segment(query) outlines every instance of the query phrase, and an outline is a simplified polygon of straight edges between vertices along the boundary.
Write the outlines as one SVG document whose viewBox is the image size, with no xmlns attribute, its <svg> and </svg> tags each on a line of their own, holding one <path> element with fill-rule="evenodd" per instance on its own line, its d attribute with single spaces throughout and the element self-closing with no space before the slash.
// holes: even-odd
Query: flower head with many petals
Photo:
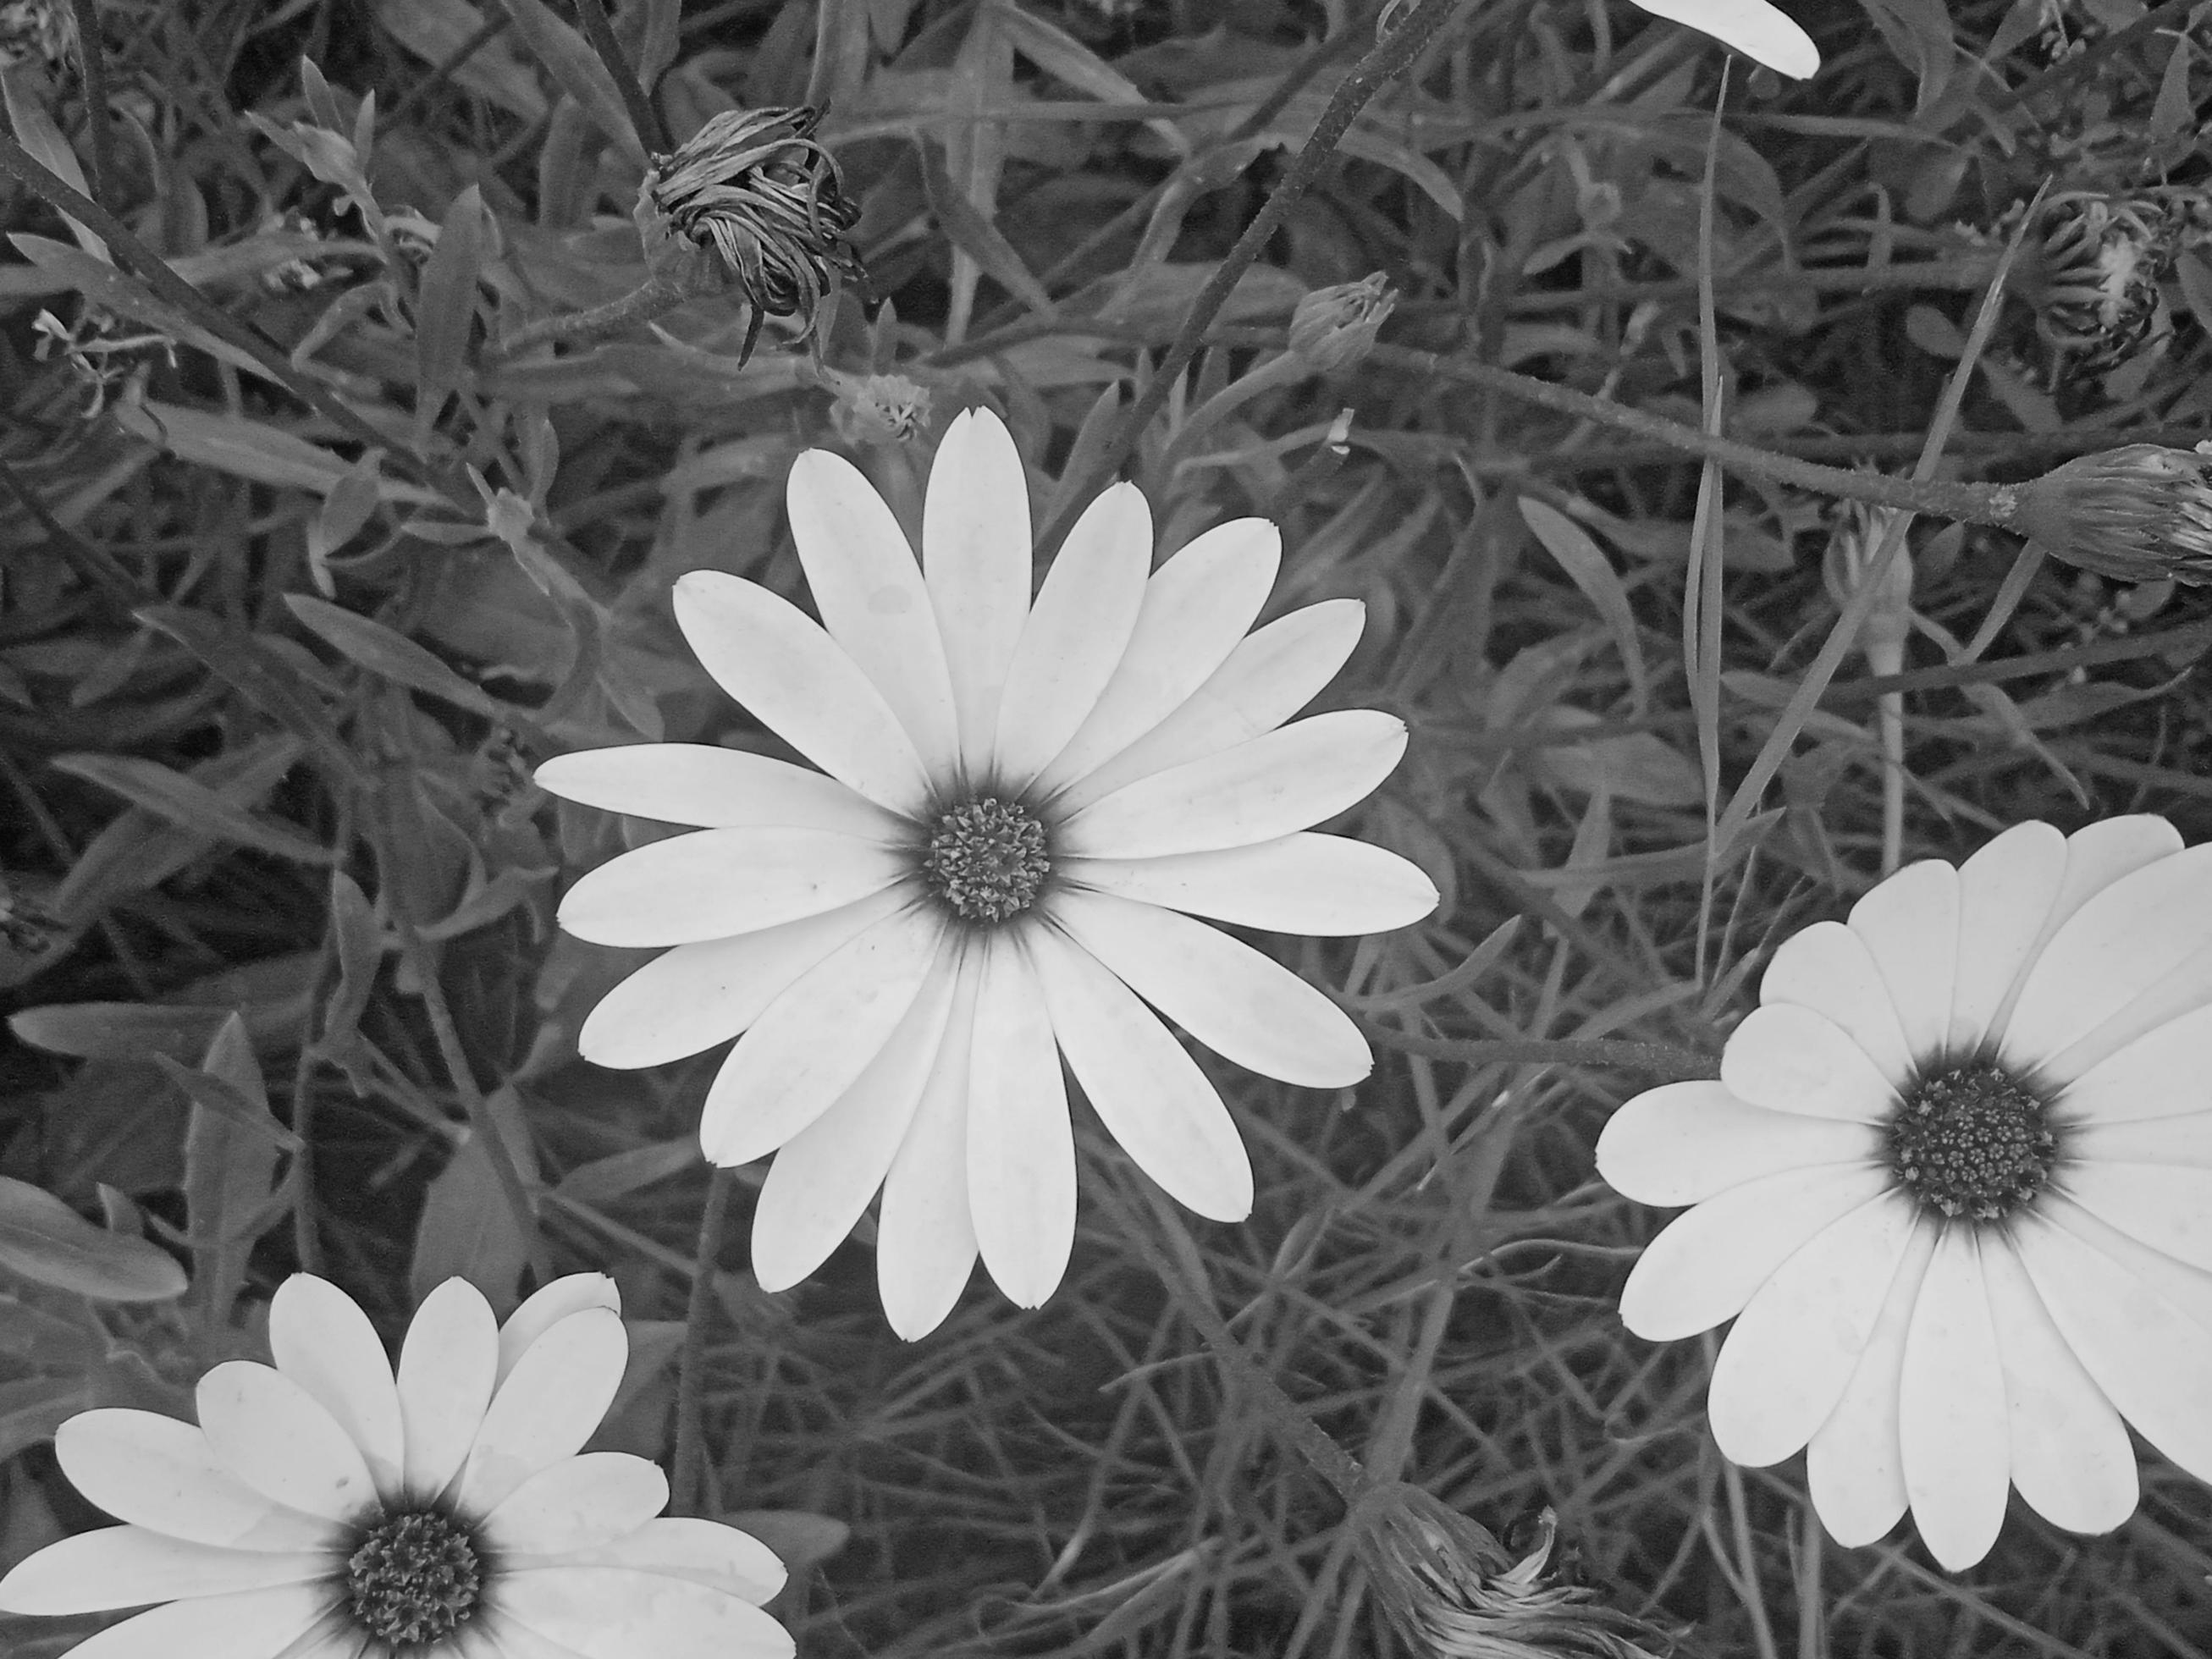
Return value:
<svg viewBox="0 0 2212 1659">
<path fill-rule="evenodd" d="M 771 1551 L 745 1533 L 708 1521 L 659 1517 L 668 1486 L 653 1463 L 623 1453 L 578 1453 L 611 1401 L 627 1363 L 627 1340 L 611 1280 L 591 1273 L 551 1282 L 499 1326 L 483 1295 L 457 1279 L 432 1291 L 412 1320 L 395 1372 L 361 1308 L 329 1282 L 302 1273 L 285 1281 L 269 1310 L 274 1367 L 243 1361 L 216 1365 L 198 1385 L 198 1427 L 143 1410 L 95 1409 L 65 1421 L 55 1438 L 59 1465 L 82 1495 L 127 1524 L 79 1534 L 34 1553 L 0 1580 L 0 1610 L 56 1615 L 165 1603 L 102 1631 L 72 1650 L 78 1659 L 789 1659 L 793 1644 L 761 1606 L 781 1589 L 785 1570 Z"/>
<path fill-rule="evenodd" d="M 738 1038 L 708 1093 L 700 1133 L 707 1157 L 726 1166 L 775 1154 L 753 1222 L 754 1270 L 771 1289 L 792 1285 L 824 1260 L 881 1188 L 878 1280 L 893 1328 L 916 1336 L 944 1318 L 978 1258 L 1018 1304 L 1039 1305 L 1061 1279 L 1073 1242 L 1077 1169 L 1061 1058 L 1119 1145 L 1171 1196 L 1205 1216 L 1237 1220 L 1250 1210 L 1253 1177 L 1237 1130 L 1210 1082 L 1151 1008 L 1224 1057 L 1284 1081 L 1328 1088 L 1358 1082 L 1372 1066 L 1364 1040 L 1331 1000 L 1261 952 L 1190 918 L 1326 935 L 1402 927 L 1434 907 L 1435 887 L 1408 861 L 1357 841 L 1303 832 L 1375 790 L 1405 747 L 1402 721 L 1360 709 L 1285 723 L 1334 676 L 1359 636 L 1362 607 L 1336 599 L 1292 612 L 1247 636 L 1276 576 L 1280 538 L 1265 521 L 1243 519 L 1200 535 L 1153 572 L 1151 514 L 1136 488 L 1115 485 L 1085 511 L 1034 598 L 1026 479 L 1007 429 L 985 411 L 956 417 L 927 480 L 920 562 L 884 502 L 850 464 L 821 451 L 800 456 L 788 483 L 793 536 L 822 622 L 756 583 L 705 572 L 679 580 L 674 605 L 686 638 L 720 685 L 823 770 L 732 750 L 672 743 L 587 751 L 546 762 L 538 781 L 567 799 L 697 829 L 628 853 L 578 881 L 559 911 L 569 932 L 604 945 L 674 946 L 602 1000 L 579 1036 L 585 1057 L 611 1066 L 648 1066 Z"/>
<path fill-rule="evenodd" d="M 2135 1508 L 2138 1479 L 2125 1425 L 2199 1479 L 2212 1474 L 2212 844 L 2186 849 L 2164 819 L 2132 816 L 2065 835 L 2039 822 L 2012 828 L 1958 867 L 1936 860 L 1909 866 L 1869 892 L 1843 923 L 1820 922 L 1785 941 L 1765 972 L 1759 1006 L 1729 1038 L 1718 1081 L 1674 1084 L 1637 1096 L 1615 1114 L 1598 1143 L 1599 1171 L 1631 1198 L 1692 1207 L 1655 1239 L 1631 1274 L 1621 1304 L 1629 1328 L 1655 1340 L 1686 1337 L 1735 1318 L 1711 1376 L 1708 1415 L 1719 1449 L 1739 1464 L 1770 1465 L 1808 1446 L 1810 1495 L 1828 1530 L 1847 1546 L 1872 1542 L 1910 1509 L 1933 1555 L 1954 1571 L 1980 1560 L 2000 1531 L 2010 1486 L 2053 1524 L 2092 1534 L 2117 1527 Z"/>
</svg>

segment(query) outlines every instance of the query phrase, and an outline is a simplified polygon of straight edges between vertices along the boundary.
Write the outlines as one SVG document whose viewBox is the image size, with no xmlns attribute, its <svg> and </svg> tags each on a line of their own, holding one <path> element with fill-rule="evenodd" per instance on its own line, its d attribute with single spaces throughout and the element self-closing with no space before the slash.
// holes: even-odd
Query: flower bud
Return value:
<svg viewBox="0 0 2212 1659">
<path fill-rule="evenodd" d="M 1376 1601 L 1409 1651 L 1423 1659 L 1645 1659 L 1671 1645 L 1666 1635 L 1634 1617 L 1598 1603 L 1589 1589 L 1543 1580 L 1557 1534 L 1556 1518 L 1548 1507 L 1541 1512 L 1534 1548 L 1517 1563 L 1488 1530 L 1414 1486 L 1394 1481 L 1364 1494 L 1354 1510 L 1355 1545 Z"/>
<path fill-rule="evenodd" d="M 1367 355 L 1382 325 L 1395 307 L 1395 299 L 1382 273 L 1377 272 L 1358 282 L 1333 285 L 1313 290 L 1302 298 L 1294 309 L 1289 332 L 1289 349 L 1307 368 L 1322 374 L 1354 365 Z"/>
<path fill-rule="evenodd" d="M 836 397 L 831 413 L 832 425 L 847 441 L 858 445 L 880 446 L 909 441 L 927 423 L 932 409 L 929 389 L 904 376 L 894 374 L 848 375 L 824 367 L 820 372 L 823 381 Z"/>
<path fill-rule="evenodd" d="M 1823 583 L 1840 611 L 1873 576 L 1873 562 L 1898 514 L 1894 508 L 1871 507 L 1854 499 L 1838 502 L 1837 515 L 1823 561 Z M 1864 621 L 1857 641 L 1876 674 L 1900 672 L 1904 648 L 1911 629 L 1911 600 L 1915 573 L 1910 545 L 1899 548 L 1889 561 L 1878 592 Z"/>
<path fill-rule="evenodd" d="M 837 164 L 812 137 L 821 115 L 811 106 L 726 112 L 713 118 L 672 155 L 654 156 L 639 197 L 636 216 L 648 261 L 657 272 L 706 290 L 708 281 L 736 288 L 753 313 L 746 352 L 764 316 L 795 317 L 803 334 L 812 328 L 816 312 L 836 278 L 859 282 L 864 274 L 848 237 L 860 210 L 844 194 Z"/>
<path fill-rule="evenodd" d="M 2016 489 L 2016 501 L 2006 526 L 2036 541 L 2055 559 L 2121 580 L 2137 583 L 2167 578 L 2188 585 L 2212 584 L 2212 441 L 2189 451 L 2139 443 L 2075 459 Z"/>
</svg>

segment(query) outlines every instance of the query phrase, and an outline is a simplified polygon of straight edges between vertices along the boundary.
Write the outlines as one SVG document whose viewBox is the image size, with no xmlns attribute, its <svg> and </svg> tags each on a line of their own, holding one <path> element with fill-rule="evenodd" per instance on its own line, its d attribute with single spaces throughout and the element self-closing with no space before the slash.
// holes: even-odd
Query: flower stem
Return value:
<svg viewBox="0 0 2212 1659">
<path fill-rule="evenodd" d="M 660 316 L 696 295 L 697 290 L 690 283 L 658 272 L 628 294 L 597 307 L 543 319 L 526 325 L 502 339 L 489 355 L 494 364 L 507 362 L 529 348 L 550 342 L 589 340 L 617 331 L 634 324 Z"/>
<path fill-rule="evenodd" d="M 575 0 L 575 9 L 587 40 L 607 70 L 623 100 L 641 147 L 649 154 L 665 153 L 674 148 L 665 125 L 617 40 L 602 0 Z"/>
<path fill-rule="evenodd" d="M 674 1467 L 672 1480 L 672 1512 L 681 1515 L 700 1515 L 707 1506 L 703 1406 L 708 1329 L 714 1305 L 714 1282 L 732 1182 L 732 1170 L 717 1165 L 712 1169 L 699 1224 L 679 1365 Z"/>
</svg>

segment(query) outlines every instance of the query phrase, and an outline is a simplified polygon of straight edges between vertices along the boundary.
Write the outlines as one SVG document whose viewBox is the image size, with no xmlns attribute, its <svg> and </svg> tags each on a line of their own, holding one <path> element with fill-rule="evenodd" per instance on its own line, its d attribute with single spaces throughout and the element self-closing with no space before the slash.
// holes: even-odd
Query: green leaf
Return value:
<svg viewBox="0 0 2212 1659">
<path fill-rule="evenodd" d="M 1647 670 L 1626 591 L 1602 550 L 1581 526 L 1551 506 L 1533 497 L 1521 497 L 1517 505 L 1524 523 L 1585 596 L 1613 635 L 1629 678 L 1632 703 L 1639 718 L 1647 708 L 1649 688 Z"/>
<path fill-rule="evenodd" d="M 356 463 L 288 432 L 253 420 L 148 398 L 137 405 L 120 405 L 110 412 L 122 428 L 187 462 L 262 483 L 304 489 L 319 495 L 329 495 L 353 469 Z M 382 479 L 378 485 L 380 501 L 422 506 L 444 503 L 444 497 L 428 489 L 394 479 Z"/>
<path fill-rule="evenodd" d="M 465 1133 L 444 1170 L 429 1184 L 417 1226 L 410 1285 L 418 1302 L 447 1278 L 459 1276 L 474 1285 L 502 1316 L 516 1304 L 519 1280 L 528 1261 L 530 1243 L 507 1200 L 490 1150 L 479 1138 Z M 489 1113 L 527 1184 L 537 1181 L 536 1160 L 516 1094 L 511 1087 L 500 1090 L 487 1101 Z"/>
<path fill-rule="evenodd" d="M 340 978 L 324 1010 L 320 1042 L 325 1049 L 337 1052 L 350 1045 L 374 985 L 384 949 L 382 931 L 374 907 L 354 879 L 341 869 L 332 872 L 329 927 L 337 960 Z"/>
<path fill-rule="evenodd" d="M 417 398 L 416 424 L 418 447 L 422 447 L 446 398 L 469 381 L 467 358 L 487 239 L 486 216 L 477 186 L 471 185 L 454 198 L 441 226 L 438 239 L 424 267 L 418 291 L 416 318 Z"/>
<path fill-rule="evenodd" d="M 471 684 L 424 647 L 376 621 L 303 594 L 287 594 L 284 604 L 304 625 L 355 664 L 384 678 L 502 724 L 513 724 L 521 715 Z"/>
<path fill-rule="evenodd" d="M 306 550 L 313 578 L 325 598 L 335 597 L 335 585 L 327 565 L 330 556 L 366 526 L 377 510 L 381 501 L 380 474 L 381 450 L 368 450 L 335 484 L 306 532 Z"/>
<path fill-rule="evenodd" d="M 1036 313 L 1045 315 L 1056 315 L 1056 307 L 1048 292 L 995 226 L 963 196 L 937 153 L 925 146 L 921 149 L 925 189 L 931 209 L 956 248 Z"/>
<path fill-rule="evenodd" d="M 9 126 L 25 151 L 81 194 L 89 198 L 92 193 L 78 159 L 49 113 L 29 73 L 20 75 L 0 72 L 0 101 L 4 106 Z M 105 242 L 79 222 L 64 216 L 84 252 L 104 262 L 111 258 Z"/>
<path fill-rule="evenodd" d="M 449 65 L 453 83 L 483 97 L 531 125 L 545 118 L 548 106 L 534 76 L 504 33 L 483 38 L 487 21 L 482 11 L 463 0 L 378 0 L 374 9 L 378 21 L 397 43 L 423 63 L 445 71 Z"/>
<path fill-rule="evenodd" d="M 168 1300 L 182 1295 L 186 1287 L 185 1274 L 178 1262 L 149 1242 L 94 1227 L 55 1196 L 27 1182 L 0 1176 L 0 1266 L 33 1280 L 100 1300 L 130 1302 Z"/>
<path fill-rule="evenodd" d="M 333 851 L 294 829 L 258 818 L 208 787 L 155 762 L 131 757 L 80 754 L 55 757 L 52 763 L 55 769 L 115 793 L 143 809 L 213 840 L 226 841 L 298 862 L 327 865 L 336 861 Z"/>
<path fill-rule="evenodd" d="M 171 1061 L 167 1069 L 181 1082 L 192 1100 L 185 1144 L 185 1194 L 189 1227 L 194 1240 L 193 1298 L 203 1318 L 214 1328 L 225 1328 L 246 1278 L 249 1256 L 265 1219 L 276 1179 L 278 1135 L 299 1143 L 271 1119 L 262 1074 L 242 1018 L 234 1012 L 221 1025 L 195 1073 Z"/>
<path fill-rule="evenodd" d="M 554 15 L 540 0 L 500 0 L 517 31 L 550 72 L 629 162 L 642 168 L 647 160 L 645 149 L 631 125 L 621 95 L 609 70 L 581 35 Z"/>
</svg>

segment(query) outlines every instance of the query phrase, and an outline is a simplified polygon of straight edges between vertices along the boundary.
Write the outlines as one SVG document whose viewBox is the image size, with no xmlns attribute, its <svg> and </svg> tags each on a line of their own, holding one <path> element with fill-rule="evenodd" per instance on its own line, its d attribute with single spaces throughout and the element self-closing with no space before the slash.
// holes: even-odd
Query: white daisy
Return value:
<svg viewBox="0 0 2212 1659">
<path fill-rule="evenodd" d="M 2010 829 L 1957 868 L 1938 860 L 1909 866 L 1863 896 L 1844 924 L 1823 921 L 1785 941 L 1765 972 L 1759 1007 L 1728 1039 L 1718 1080 L 1655 1088 L 1621 1107 L 1600 1138 L 1598 1169 L 1621 1192 L 1650 1204 L 1691 1205 L 1646 1249 L 1623 1290 L 1622 1317 L 1639 1336 L 1677 1340 L 1735 1318 L 1711 1377 L 1708 1417 L 1719 1449 L 1741 1465 L 1770 1465 L 1806 1446 L 1811 1498 L 1832 1535 L 1852 1547 L 1879 1539 L 1909 1507 L 1932 1555 L 1954 1571 L 1982 1559 L 2001 1528 L 2009 1486 L 2054 1525 L 2088 1534 L 2116 1528 L 2136 1506 L 2137 1475 L 2125 1425 L 2198 1479 L 2212 1479 L 2212 843 L 2186 849 L 2164 819 L 2130 816 L 2065 835 L 2039 822 Z"/>
<path fill-rule="evenodd" d="M 908 1338 L 933 1329 L 955 1302 L 977 1257 L 1018 1304 L 1040 1305 L 1060 1280 L 1073 1243 L 1077 1177 L 1061 1056 L 1111 1134 L 1165 1192 L 1206 1217 L 1238 1220 L 1250 1211 L 1253 1176 L 1237 1131 L 1212 1085 L 1146 1003 L 1228 1060 L 1294 1085 L 1347 1086 L 1371 1069 L 1368 1045 L 1334 1003 L 1268 957 L 1189 915 L 1276 931 L 1349 935 L 1401 927 L 1430 911 L 1437 892 L 1414 865 L 1361 842 L 1301 832 L 1370 794 L 1397 763 L 1407 728 L 1391 714 L 1347 709 L 1283 725 L 1329 681 L 1358 639 L 1364 608 L 1335 599 L 1291 613 L 1246 636 L 1276 577 L 1280 538 L 1264 520 L 1240 520 L 1202 534 L 1152 573 L 1151 514 L 1135 487 L 1113 486 L 1081 515 L 1033 601 L 1029 500 L 1021 463 L 1003 423 L 987 410 L 955 418 L 928 477 L 920 563 L 887 506 L 854 466 L 827 452 L 802 454 L 788 481 L 793 535 L 822 623 L 755 582 L 697 571 L 676 584 L 675 613 L 690 646 L 720 686 L 823 770 L 725 748 L 667 743 L 581 752 L 548 761 L 537 781 L 570 800 L 700 829 L 629 852 L 580 879 L 560 906 L 562 926 L 597 944 L 675 947 L 616 988 L 584 1023 L 581 1054 L 607 1066 L 651 1066 L 738 1037 L 707 1095 L 700 1135 L 709 1160 L 733 1166 L 778 1152 L 755 1212 L 753 1267 L 771 1290 L 805 1278 L 848 1233 L 880 1186 L 878 1268 L 886 1316 Z"/>
<path fill-rule="evenodd" d="M 1819 69 L 1818 48 L 1798 24 L 1766 0 L 1632 0 L 1642 10 L 1704 33 L 1732 51 L 1786 76 L 1798 79 L 1810 78 Z"/>
<path fill-rule="evenodd" d="M 54 1615 L 167 1603 L 105 1629 L 74 1648 L 75 1659 L 789 1659 L 792 1639 L 760 1607 L 781 1587 L 785 1569 L 768 1547 L 738 1529 L 700 1519 L 658 1518 L 668 1486 L 653 1463 L 623 1453 L 578 1453 L 614 1397 L 628 1355 L 612 1281 L 586 1273 L 551 1282 L 498 1326 L 483 1296 L 459 1279 L 435 1289 L 414 1316 L 395 1374 L 367 1316 L 325 1279 L 298 1274 L 282 1285 L 269 1310 L 274 1368 L 246 1361 L 218 1364 L 198 1385 L 198 1427 L 143 1410 L 96 1409 L 65 1421 L 55 1438 L 60 1467 L 87 1499 L 128 1523 L 73 1536 L 37 1552 L 0 1580 L 0 1611 Z"/>
</svg>

